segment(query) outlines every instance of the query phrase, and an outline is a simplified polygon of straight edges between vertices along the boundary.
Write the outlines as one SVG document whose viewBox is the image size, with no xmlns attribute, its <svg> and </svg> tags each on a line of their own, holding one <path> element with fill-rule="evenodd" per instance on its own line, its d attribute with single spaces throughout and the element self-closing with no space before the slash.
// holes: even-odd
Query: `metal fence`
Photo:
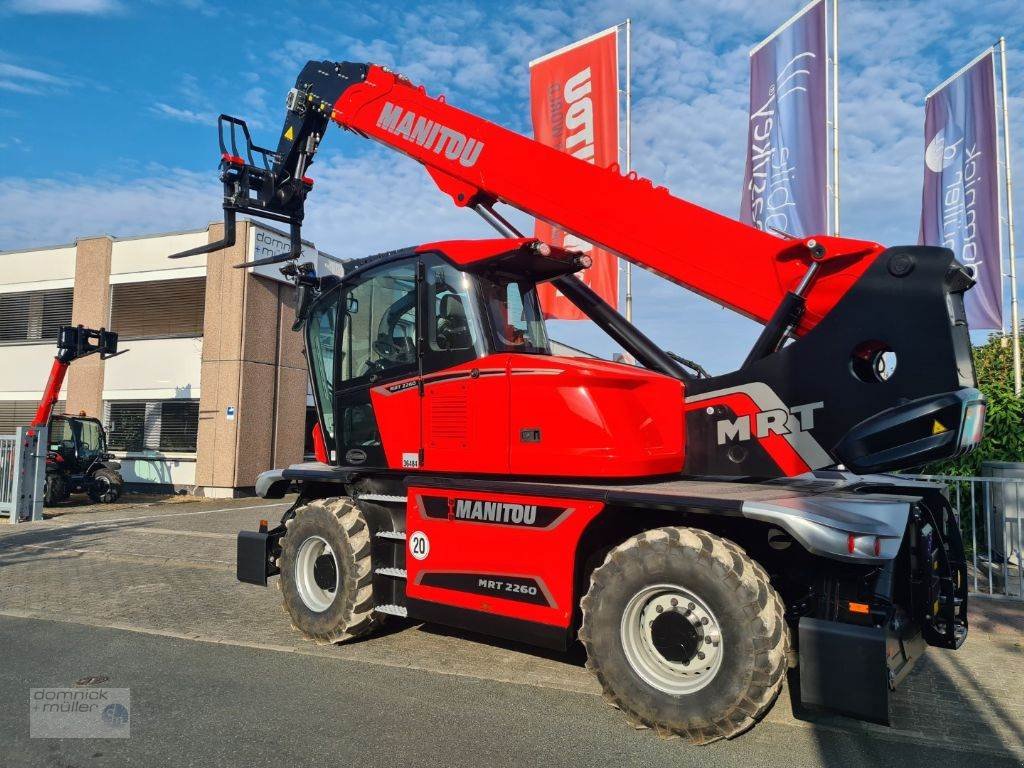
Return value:
<svg viewBox="0 0 1024 768">
<path fill-rule="evenodd" d="M 1021 529 L 1024 509 L 1024 476 L 937 476 L 911 475 L 911 477 L 945 484 L 949 500 L 959 519 L 967 556 L 969 589 L 973 594 L 1024 599 L 1024 569 L 1022 563 L 1024 536 Z M 1024 472 L 1024 466 L 1019 466 L 1018 472 Z"/>
<path fill-rule="evenodd" d="M 0 435 L 0 519 L 5 517 L 10 524 L 42 519 L 42 511 L 45 481 L 45 466 L 47 439 L 47 428 L 33 429 L 22 427 L 14 435 Z"/>
</svg>

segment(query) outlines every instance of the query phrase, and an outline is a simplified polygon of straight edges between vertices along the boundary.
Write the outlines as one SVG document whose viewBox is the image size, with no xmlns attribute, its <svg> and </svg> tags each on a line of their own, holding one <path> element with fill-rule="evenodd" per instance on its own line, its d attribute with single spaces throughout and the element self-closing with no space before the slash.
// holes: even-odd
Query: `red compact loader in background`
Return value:
<svg viewBox="0 0 1024 768">
<path fill-rule="evenodd" d="M 61 326 L 58 336 L 58 348 L 44 393 L 30 427 L 47 427 L 47 450 L 44 495 L 44 506 L 52 507 L 76 492 L 86 492 L 93 502 L 112 503 L 120 497 L 124 483 L 119 464 L 107 450 L 105 433 L 100 419 L 87 417 L 84 412 L 78 416 L 54 415 L 53 411 L 70 364 L 75 360 L 96 353 L 105 360 L 123 353 L 117 351 L 118 335 L 105 329 L 96 330 L 79 326 Z"/>
<path fill-rule="evenodd" d="M 632 721 L 700 744 L 745 732 L 773 705 L 788 667 L 797 667 L 801 701 L 887 723 L 889 694 L 928 645 L 958 649 L 967 634 L 965 559 L 958 524 L 939 487 L 883 473 L 968 452 L 981 438 L 986 407 L 976 384 L 962 297 L 973 282 L 948 249 L 894 246 L 835 237 L 782 239 L 700 208 L 617 168 L 598 168 L 460 110 L 379 65 L 313 61 L 298 76 L 276 151 L 254 146 L 242 120 L 220 117 L 225 240 L 186 253 L 212 252 L 234 242 L 236 214 L 245 212 L 291 225 L 291 251 L 253 263 L 283 262 L 299 293 L 296 328 L 302 328 L 319 417 L 316 461 L 263 473 L 256 487 L 261 496 L 279 498 L 292 488 L 300 495 L 275 529 L 239 533 L 237 578 L 260 585 L 277 574 L 291 622 L 312 639 L 336 641 L 367 635 L 391 615 L 436 622 L 560 649 L 579 638 L 606 695 Z M 350 262 L 343 278 L 316 275 L 312 265 L 298 263 L 305 198 L 314 186 L 307 172 L 330 121 L 414 158 L 457 206 L 477 211 L 503 239 L 429 243 Z M 520 235 L 494 208 L 508 204 L 761 322 L 765 328 L 738 371 L 715 377 L 652 342 L 574 276 L 590 259 Z M 552 356 L 535 287 L 549 280 L 642 366 Z"/>
</svg>

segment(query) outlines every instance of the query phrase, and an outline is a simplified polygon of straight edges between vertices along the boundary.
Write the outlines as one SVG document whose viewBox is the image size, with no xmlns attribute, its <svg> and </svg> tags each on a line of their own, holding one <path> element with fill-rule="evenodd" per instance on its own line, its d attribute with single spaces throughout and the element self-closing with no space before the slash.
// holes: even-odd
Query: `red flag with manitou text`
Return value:
<svg viewBox="0 0 1024 768">
<path fill-rule="evenodd" d="M 618 162 L 619 117 L 618 106 L 618 43 L 617 28 L 612 28 L 530 62 L 532 120 L 536 140 L 601 167 L 608 167 Z M 616 257 L 547 222 L 536 220 L 535 236 L 544 242 L 589 254 L 593 261 L 592 266 L 576 274 L 615 309 L 618 303 L 618 273 Z M 553 319 L 579 320 L 585 317 L 572 303 L 549 283 L 539 285 L 538 291 L 545 317 Z"/>
</svg>

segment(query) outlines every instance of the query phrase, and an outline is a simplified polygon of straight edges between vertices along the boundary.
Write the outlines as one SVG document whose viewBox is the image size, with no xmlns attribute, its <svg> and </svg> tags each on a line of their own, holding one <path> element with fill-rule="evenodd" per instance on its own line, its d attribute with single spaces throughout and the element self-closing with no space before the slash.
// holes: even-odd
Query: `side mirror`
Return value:
<svg viewBox="0 0 1024 768">
<path fill-rule="evenodd" d="M 358 299 L 350 294 L 346 298 L 346 311 L 350 314 L 358 313 L 359 305 Z"/>
<path fill-rule="evenodd" d="M 313 295 L 309 286 L 300 283 L 296 285 L 296 311 L 295 320 L 292 326 L 292 331 L 298 331 L 302 326 L 306 320 Z"/>
</svg>

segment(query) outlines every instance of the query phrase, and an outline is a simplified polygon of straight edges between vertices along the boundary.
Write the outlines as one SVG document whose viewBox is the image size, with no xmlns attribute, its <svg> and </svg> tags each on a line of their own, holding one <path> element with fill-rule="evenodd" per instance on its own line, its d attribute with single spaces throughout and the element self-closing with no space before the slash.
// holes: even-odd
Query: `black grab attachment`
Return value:
<svg viewBox="0 0 1024 768">
<path fill-rule="evenodd" d="M 75 326 L 68 325 L 60 327 L 57 342 L 58 352 L 56 356 L 59 361 L 67 363 L 89 355 L 99 353 L 100 359 L 105 360 L 123 354 L 129 350 L 118 351 L 118 334 L 103 328 L 96 330 L 80 325 Z"/>
<path fill-rule="evenodd" d="M 223 184 L 224 235 L 221 240 L 174 254 L 169 258 L 181 258 L 214 252 L 235 245 L 237 215 L 240 213 L 288 224 L 290 245 L 288 252 L 237 265 L 243 267 L 278 263 L 296 259 L 302 254 L 301 228 L 304 216 L 304 201 L 314 182 L 306 175 L 329 122 L 335 103 L 349 86 L 364 80 L 369 66 L 344 62 L 310 61 L 303 69 L 287 99 L 286 118 L 276 151 L 254 144 L 246 122 L 238 118 L 222 114 L 218 119 L 220 158 L 220 178 Z"/>
</svg>

